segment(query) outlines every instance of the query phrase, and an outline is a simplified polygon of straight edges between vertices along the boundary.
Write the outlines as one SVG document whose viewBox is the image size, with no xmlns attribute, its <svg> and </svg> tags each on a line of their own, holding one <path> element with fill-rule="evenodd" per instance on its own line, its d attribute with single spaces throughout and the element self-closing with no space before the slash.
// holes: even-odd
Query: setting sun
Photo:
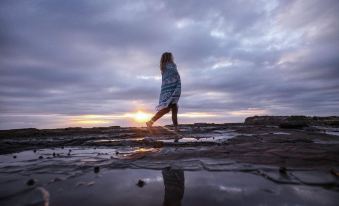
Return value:
<svg viewBox="0 0 339 206">
<path fill-rule="evenodd" d="M 141 122 L 140 123 L 148 121 L 151 117 L 151 114 L 140 111 L 137 112 L 132 114 L 132 118 L 137 122 Z"/>
</svg>

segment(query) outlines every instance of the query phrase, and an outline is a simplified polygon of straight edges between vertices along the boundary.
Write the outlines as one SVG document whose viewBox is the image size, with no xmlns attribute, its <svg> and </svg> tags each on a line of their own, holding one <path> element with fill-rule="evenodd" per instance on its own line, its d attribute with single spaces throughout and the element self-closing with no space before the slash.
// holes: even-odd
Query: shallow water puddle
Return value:
<svg viewBox="0 0 339 206">
<path fill-rule="evenodd" d="M 147 154 L 154 153 L 160 150 L 155 148 L 135 147 L 125 147 L 105 148 L 83 147 L 65 147 L 63 148 L 53 148 L 34 150 L 30 150 L 24 151 L 17 153 L 4 155 L 0 155 L 0 169 L 5 168 L 11 167 L 30 166 L 37 166 L 51 163 L 52 162 L 57 162 L 60 164 L 70 164 L 72 163 L 77 164 L 81 164 L 81 162 L 96 162 L 105 161 L 111 159 L 137 159 Z"/>
<path fill-rule="evenodd" d="M 170 147 L 158 149 L 143 147 L 110 147 L 104 148 L 82 147 L 66 147 L 64 148 L 53 148 L 38 150 L 30 150 L 8 155 L 0 155 L 0 205 L 43 205 L 47 202 L 51 205 L 157 205 L 163 204 L 168 205 L 275 205 L 336 205 L 339 196 L 338 189 L 338 182 L 334 176 L 327 171 L 295 170 L 288 170 L 283 173 L 279 172 L 279 168 L 273 167 L 237 163 L 236 161 L 221 159 L 205 158 L 160 159 L 155 160 L 140 158 L 144 155 L 171 152 L 178 152 L 176 148 Z M 187 152 L 192 148 L 186 147 Z"/>
<path fill-rule="evenodd" d="M 115 142 L 126 141 L 140 141 L 144 139 L 145 138 L 124 138 L 122 139 L 119 138 L 115 139 L 102 139 L 90 141 L 90 142 L 99 143 Z"/>
<path fill-rule="evenodd" d="M 239 135 L 240 134 L 232 131 L 234 130 L 216 130 L 212 132 L 214 133 L 200 134 L 184 135 L 180 135 L 179 138 L 178 142 L 183 143 L 196 143 L 194 142 L 200 143 L 204 142 L 221 143 L 235 137 Z M 156 140 L 161 141 L 166 143 L 170 143 L 173 142 L 173 139 L 163 139 L 161 138 Z"/>
<path fill-rule="evenodd" d="M 193 143 L 197 142 L 198 143 L 209 142 L 220 143 L 226 141 L 239 135 L 240 134 L 231 132 L 233 133 L 228 132 L 230 133 L 219 133 L 188 135 L 175 135 L 162 137 L 150 136 L 146 136 L 142 138 L 132 138 L 116 139 L 112 139 L 108 140 L 106 139 L 92 140 L 87 142 L 90 143 L 95 143 L 99 145 L 100 143 L 104 144 L 109 143 L 124 143 L 133 142 L 135 143 L 140 142 L 138 143 L 147 142 L 153 142 L 158 141 L 166 143 L 173 143 L 175 137 L 179 137 L 179 142 L 184 143 Z"/>
<path fill-rule="evenodd" d="M 337 130 L 329 130 L 324 133 L 337 136 L 339 136 L 339 131 Z"/>
<path fill-rule="evenodd" d="M 284 132 L 275 132 L 272 134 L 281 135 L 290 135 L 290 133 Z"/>
<path fill-rule="evenodd" d="M 171 166 L 160 170 L 138 169 L 108 169 L 98 172 L 100 173 L 89 172 L 77 177 L 65 179 L 60 178 L 55 181 L 55 177 L 51 175 L 37 174 L 32 174 L 28 177 L 12 174 L 1 175 L 0 181 L 2 185 L 2 189 L 0 189 L 0 203 L 2 206 L 19 204 L 20 205 L 27 205 L 35 203 L 49 203 L 49 205 L 136 205 L 236 205 L 336 205 L 338 198 L 338 193 L 318 187 L 313 187 L 302 185 L 295 185 L 277 184 L 259 176 L 253 174 L 241 172 L 230 172 L 186 171 L 176 166 Z M 34 184 L 30 186 L 25 184 L 29 178 L 34 178 Z M 11 179 L 15 179 L 15 182 L 7 181 Z"/>
<path fill-rule="evenodd" d="M 326 134 L 337 136 L 339 136 L 339 129 L 337 128 L 330 127 L 316 126 L 315 128 L 319 129 L 321 131 Z"/>
</svg>

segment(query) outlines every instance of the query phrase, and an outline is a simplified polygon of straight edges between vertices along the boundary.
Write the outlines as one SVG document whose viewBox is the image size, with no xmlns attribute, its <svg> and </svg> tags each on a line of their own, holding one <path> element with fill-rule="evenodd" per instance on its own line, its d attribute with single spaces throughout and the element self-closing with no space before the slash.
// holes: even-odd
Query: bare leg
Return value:
<svg viewBox="0 0 339 206">
<path fill-rule="evenodd" d="M 151 130 L 153 123 L 163 116 L 164 115 L 170 111 L 170 107 L 166 107 L 168 108 L 165 108 L 159 111 L 152 117 L 150 121 L 146 122 L 146 125 L 148 129 L 150 132 L 151 134 L 152 132 L 152 130 Z"/>
<path fill-rule="evenodd" d="M 178 108 L 177 104 L 173 104 L 171 107 L 172 111 L 172 120 L 175 131 L 178 131 L 178 119 L 177 121 Z"/>
<path fill-rule="evenodd" d="M 150 121 L 154 122 L 153 123 L 155 122 L 164 115 L 170 111 L 170 107 L 166 107 L 168 108 L 165 108 L 159 111 L 154 115 Z"/>
</svg>

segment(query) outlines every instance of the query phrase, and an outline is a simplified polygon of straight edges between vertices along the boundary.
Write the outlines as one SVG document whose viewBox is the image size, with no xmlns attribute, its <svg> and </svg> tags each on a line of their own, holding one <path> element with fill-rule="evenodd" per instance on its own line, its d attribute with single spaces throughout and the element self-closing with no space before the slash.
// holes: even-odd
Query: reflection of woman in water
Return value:
<svg viewBox="0 0 339 206">
<path fill-rule="evenodd" d="M 185 185 L 184 171 L 181 169 L 172 169 L 171 167 L 167 167 L 162 170 L 163 180 L 164 180 L 165 192 L 163 205 L 166 206 L 180 206 L 183 198 L 184 193 Z"/>
<path fill-rule="evenodd" d="M 147 127 L 151 132 L 151 128 L 154 122 L 156 121 L 171 110 L 172 110 L 172 119 L 175 131 L 178 131 L 177 112 L 178 114 L 178 103 L 181 93 L 181 82 L 179 73 L 178 73 L 176 64 L 174 62 L 172 53 L 166 52 L 162 54 L 160 62 L 160 69 L 162 76 L 162 80 L 161 91 L 159 100 L 159 104 L 156 108 L 157 112 L 150 121 L 146 122 Z"/>
</svg>

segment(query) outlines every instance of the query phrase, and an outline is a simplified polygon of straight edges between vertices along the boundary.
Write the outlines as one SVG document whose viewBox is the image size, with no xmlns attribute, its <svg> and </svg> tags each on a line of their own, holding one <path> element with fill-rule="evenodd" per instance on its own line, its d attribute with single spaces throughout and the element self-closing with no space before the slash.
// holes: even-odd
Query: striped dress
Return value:
<svg viewBox="0 0 339 206">
<path fill-rule="evenodd" d="M 181 83 L 180 76 L 177 70 L 176 64 L 172 63 L 168 63 L 165 65 L 165 69 L 162 75 L 162 80 L 161 91 L 159 100 L 159 104 L 160 105 L 156 106 L 156 110 L 159 111 L 164 108 L 168 107 L 169 104 L 173 103 L 177 104 L 179 100 L 181 93 Z"/>
</svg>

